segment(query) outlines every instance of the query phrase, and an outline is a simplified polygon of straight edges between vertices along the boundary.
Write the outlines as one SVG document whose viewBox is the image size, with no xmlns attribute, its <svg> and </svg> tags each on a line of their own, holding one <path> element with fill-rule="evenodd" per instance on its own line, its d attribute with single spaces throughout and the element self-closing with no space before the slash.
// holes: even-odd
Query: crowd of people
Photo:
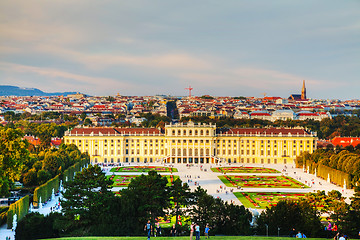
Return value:
<svg viewBox="0 0 360 240">
<path fill-rule="evenodd" d="M 158 221 L 156 224 L 156 226 L 154 230 L 153 227 L 150 221 L 151 220 L 148 220 L 144 227 L 144 231 L 145 231 L 147 235 L 147 239 L 150 240 L 151 235 L 153 232 L 153 237 L 157 237 L 162 235 L 161 228 L 161 227 Z M 193 240 L 194 233 L 195 235 L 195 240 L 200 240 L 200 228 L 199 224 L 192 222 L 189 228 L 190 234 L 190 240 Z M 175 225 L 174 223 L 170 230 L 170 236 L 175 237 L 178 235 L 178 232 Z M 209 234 L 210 230 L 209 224 L 206 224 L 204 231 L 205 240 L 210 238 Z"/>
<path fill-rule="evenodd" d="M 335 240 L 349 240 L 349 237 L 345 234 L 338 232 L 338 228 L 336 224 L 334 223 L 333 225 L 329 222 L 327 226 L 325 226 L 325 231 L 327 231 L 327 238 L 332 238 Z M 300 231 L 297 232 L 297 234 L 294 227 L 290 232 L 290 237 L 299 238 L 307 238 L 307 236 L 303 233 Z M 359 233 L 359 238 L 360 236 L 360 231 Z"/>
</svg>

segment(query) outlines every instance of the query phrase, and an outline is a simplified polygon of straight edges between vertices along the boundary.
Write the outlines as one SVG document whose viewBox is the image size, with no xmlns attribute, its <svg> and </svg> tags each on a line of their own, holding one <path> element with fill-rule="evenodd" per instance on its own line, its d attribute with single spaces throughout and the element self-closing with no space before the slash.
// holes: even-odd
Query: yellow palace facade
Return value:
<svg viewBox="0 0 360 240">
<path fill-rule="evenodd" d="M 165 126 L 165 133 L 155 128 L 113 128 L 109 127 L 97 128 L 75 128 L 65 133 L 64 140 L 65 144 L 76 144 L 80 151 L 89 153 L 92 163 L 123 163 L 127 162 L 140 163 L 181 163 L 186 164 L 190 163 L 201 164 L 209 163 L 270 164 L 282 164 L 293 163 L 296 156 L 305 151 L 312 153 L 316 148 L 317 135 L 302 128 L 244 128 L 218 129 L 212 124 L 197 124 L 190 122 L 186 124 L 171 124 Z"/>
</svg>

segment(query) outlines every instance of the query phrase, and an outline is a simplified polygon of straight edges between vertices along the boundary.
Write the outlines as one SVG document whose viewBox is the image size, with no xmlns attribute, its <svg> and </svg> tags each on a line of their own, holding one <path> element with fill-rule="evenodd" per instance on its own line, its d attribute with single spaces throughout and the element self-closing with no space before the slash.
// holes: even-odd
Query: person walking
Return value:
<svg viewBox="0 0 360 240">
<path fill-rule="evenodd" d="M 206 224 L 205 231 L 204 230 L 205 235 L 205 239 L 208 239 L 209 237 L 209 230 L 210 232 L 209 224 Z"/>
<path fill-rule="evenodd" d="M 160 222 L 157 222 L 155 231 L 156 233 L 155 237 L 162 235 L 161 234 L 161 227 L 159 223 Z"/>
<path fill-rule="evenodd" d="M 148 232 L 147 233 L 147 237 L 149 237 L 146 239 L 150 240 L 150 239 L 152 228 L 150 221 L 149 219 L 146 225 L 145 224 L 144 231 Z"/>
<path fill-rule="evenodd" d="M 193 238 L 194 228 L 194 222 L 192 222 L 190 226 L 190 240 L 194 239 Z"/>
<path fill-rule="evenodd" d="M 173 237 L 175 237 L 177 232 L 176 231 L 176 227 L 174 223 L 170 231 L 170 235 Z"/>
<path fill-rule="evenodd" d="M 200 227 L 196 222 L 195 229 L 196 240 L 200 240 Z"/>
</svg>

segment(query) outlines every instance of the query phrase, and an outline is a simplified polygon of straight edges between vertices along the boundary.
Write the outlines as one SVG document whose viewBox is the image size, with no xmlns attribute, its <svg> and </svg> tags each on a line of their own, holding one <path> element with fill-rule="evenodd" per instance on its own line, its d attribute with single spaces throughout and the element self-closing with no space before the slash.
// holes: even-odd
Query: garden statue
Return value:
<svg viewBox="0 0 360 240">
<path fill-rule="evenodd" d="M 12 229 L 12 231 L 15 231 L 17 226 L 17 216 L 15 213 L 13 216 Z"/>
</svg>

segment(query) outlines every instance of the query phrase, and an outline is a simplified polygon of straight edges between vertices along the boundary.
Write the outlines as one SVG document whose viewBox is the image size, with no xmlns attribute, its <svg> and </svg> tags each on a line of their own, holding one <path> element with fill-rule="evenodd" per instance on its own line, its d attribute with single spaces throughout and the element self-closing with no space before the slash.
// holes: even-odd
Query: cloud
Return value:
<svg viewBox="0 0 360 240">
<path fill-rule="evenodd" d="M 213 67 L 212 63 L 207 60 L 205 60 L 201 57 L 194 56 L 190 54 L 179 51 L 173 53 L 161 54 L 136 55 L 132 54 L 120 53 L 105 54 L 101 53 L 86 53 L 52 45 L 38 45 L 35 49 L 36 52 L 41 52 L 55 55 L 56 57 L 60 57 L 66 60 L 78 63 L 92 69 L 105 69 L 110 67 L 123 65 L 138 66 L 149 68 L 180 70 L 188 69 L 191 70 L 208 70 Z"/>
<path fill-rule="evenodd" d="M 84 75 L 71 73 L 69 72 L 51 68 L 43 68 L 10 63 L 4 62 L 0 62 L 0 70 L 21 73 L 32 73 L 43 76 L 47 79 L 49 86 L 51 82 L 56 85 L 60 83 L 64 85 L 68 85 L 70 90 L 76 85 L 80 86 L 86 89 L 94 89 L 97 91 L 109 91 L 114 92 L 116 88 L 121 89 L 134 89 L 137 87 L 130 83 L 116 79 L 100 77 L 92 77 Z M 63 81 L 66 80 L 66 82 Z M 65 83 L 68 82 L 68 84 Z"/>
</svg>

